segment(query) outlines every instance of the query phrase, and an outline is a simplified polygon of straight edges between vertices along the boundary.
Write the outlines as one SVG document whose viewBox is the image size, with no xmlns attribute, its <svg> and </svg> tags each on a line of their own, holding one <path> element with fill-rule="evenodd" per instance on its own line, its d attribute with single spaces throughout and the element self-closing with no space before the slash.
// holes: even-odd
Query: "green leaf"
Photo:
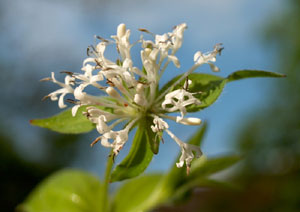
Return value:
<svg viewBox="0 0 300 212">
<path fill-rule="evenodd" d="M 229 82 L 243 79 L 247 78 L 262 77 L 286 77 L 286 75 L 272 72 L 265 71 L 259 70 L 240 70 L 235 72 L 234 72 L 227 77 L 228 81 Z"/>
<path fill-rule="evenodd" d="M 113 201 L 112 210 L 114 212 L 127 212 L 146 211 L 159 203 L 159 199 L 153 199 L 153 201 L 148 198 L 152 195 L 156 193 L 157 189 L 159 190 L 159 185 L 162 175 L 157 174 L 155 175 L 147 175 L 130 180 L 125 183 L 117 190 Z"/>
<path fill-rule="evenodd" d="M 94 129 L 95 125 L 85 117 L 82 113 L 86 108 L 86 106 L 83 106 L 79 108 L 75 117 L 72 116 L 71 109 L 68 109 L 58 114 L 48 118 L 42 119 L 35 119 L 30 121 L 31 124 L 40 127 L 46 128 L 56 132 L 72 134 L 76 134 L 88 132 Z"/>
<path fill-rule="evenodd" d="M 224 156 L 215 158 L 205 159 L 201 159 L 201 158 L 197 160 L 192 164 L 191 171 L 189 178 L 197 178 L 211 175 L 219 172 L 226 169 L 235 164 L 241 160 L 241 156 L 234 156 L 230 155 L 228 156 Z"/>
<path fill-rule="evenodd" d="M 130 151 L 123 161 L 118 165 L 116 167 L 112 173 L 111 178 L 111 182 L 120 181 L 126 179 L 135 177 L 142 173 L 147 168 L 151 161 L 153 156 L 153 153 L 150 148 L 148 139 L 147 132 L 143 123 L 140 123 L 136 132 Z"/>
<path fill-rule="evenodd" d="M 207 122 L 204 122 L 200 128 L 199 129 L 188 141 L 188 143 L 193 145 L 200 146 L 201 146 L 201 144 L 203 140 L 205 133 L 207 129 Z M 178 158 L 179 160 L 179 157 Z"/>
<path fill-rule="evenodd" d="M 151 117 L 147 117 L 146 120 L 145 124 L 146 134 L 147 139 L 149 143 L 151 149 L 154 154 L 157 154 L 159 150 L 160 141 L 162 137 L 162 132 L 154 133 L 151 128 L 151 126 L 153 122 L 153 118 Z"/>
<path fill-rule="evenodd" d="M 72 212 L 88 212 L 92 211 L 97 212 L 101 211 L 100 203 L 103 197 L 103 193 L 102 186 L 97 178 L 85 172 L 77 170 L 63 170 L 56 173 L 45 179 L 42 183 L 37 186 L 25 201 L 25 202 L 18 206 L 18 210 L 26 212 Z"/>
<path fill-rule="evenodd" d="M 226 79 L 223 78 L 215 75 L 200 73 L 193 73 L 189 75 L 189 79 L 192 80 L 192 84 L 188 87 L 188 91 L 192 93 L 196 93 L 193 95 L 200 100 L 202 104 L 198 105 L 191 105 L 187 107 L 187 111 L 190 112 L 195 112 L 207 107 L 214 103 L 220 95 L 221 94 L 226 83 Z M 160 90 L 160 94 L 164 92 L 167 88 L 171 87 L 182 75 L 179 75 L 174 78 L 170 81 Z M 172 90 L 183 88 L 184 82 L 185 84 L 186 79 L 183 79 L 179 84 L 175 86 Z"/>
<path fill-rule="evenodd" d="M 191 180 L 189 181 L 178 188 L 176 190 L 173 196 L 172 197 L 172 201 L 181 201 L 188 198 L 190 193 L 194 188 L 199 187 L 213 188 L 231 190 L 235 190 L 239 189 L 238 186 L 233 185 L 232 183 L 215 180 L 206 178 L 197 178 L 193 180 Z"/>
</svg>

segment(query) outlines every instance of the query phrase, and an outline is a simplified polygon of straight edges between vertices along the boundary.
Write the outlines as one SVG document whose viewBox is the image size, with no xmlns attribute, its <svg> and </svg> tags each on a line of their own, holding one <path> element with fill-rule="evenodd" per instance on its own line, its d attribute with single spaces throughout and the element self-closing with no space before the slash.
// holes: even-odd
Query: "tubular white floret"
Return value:
<svg viewBox="0 0 300 212">
<path fill-rule="evenodd" d="M 72 85 L 74 85 L 74 81 L 75 81 L 74 77 L 72 77 L 68 75 L 65 78 L 65 83 L 60 82 L 55 79 L 55 77 L 54 72 L 51 72 L 51 77 L 52 81 L 62 87 L 62 88 L 57 90 L 53 92 L 48 95 L 52 101 L 56 101 L 58 100 L 58 103 L 59 108 L 64 108 L 68 106 L 65 104 L 64 103 L 64 98 L 66 94 L 73 93 L 74 89 L 73 90 Z M 58 97 L 56 96 L 60 95 L 59 100 Z"/>
<path fill-rule="evenodd" d="M 180 158 L 178 163 L 176 163 L 176 166 L 179 168 L 183 166 L 184 164 L 185 163 L 187 167 L 187 171 L 189 171 L 189 168 L 191 164 L 191 161 L 195 158 L 193 157 L 199 158 L 202 154 L 202 150 L 201 152 L 200 147 L 193 145 L 185 143 L 175 136 L 172 132 L 167 129 L 166 130 L 166 131 L 171 138 L 180 146 L 182 154 Z"/>
<path fill-rule="evenodd" d="M 175 121 L 178 123 L 186 125 L 200 125 L 202 121 L 201 120 L 201 119 L 195 117 L 181 118 L 170 116 L 163 114 L 158 114 L 162 117 Z"/>
<path fill-rule="evenodd" d="M 154 133 L 161 132 L 164 130 L 169 128 L 169 126 L 164 120 L 159 117 L 155 115 L 153 121 L 154 125 L 151 125 L 151 128 Z"/>
<path fill-rule="evenodd" d="M 179 89 L 169 93 L 165 96 L 165 100 L 163 101 L 161 105 L 163 109 L 169 112 L 174 112 L 178 110 L 180 111 L 181 115 L 181 116 L 176 119 L 176 122 L 180 122 L 184 117 L 184 116 L 186 113 L 186 106 L 194 104 L 198 105 L 202 103 L 199 100 L 193 96 L 193 94 L 183 89 Z"/>
</svg>

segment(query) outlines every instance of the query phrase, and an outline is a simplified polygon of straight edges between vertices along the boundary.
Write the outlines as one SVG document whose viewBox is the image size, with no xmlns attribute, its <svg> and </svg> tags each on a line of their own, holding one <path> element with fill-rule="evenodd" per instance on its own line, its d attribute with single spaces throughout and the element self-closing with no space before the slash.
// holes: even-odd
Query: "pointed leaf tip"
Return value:
<svg viewBox="0 0 300 212">
<path fill-rule="evenodd" d="M 79 109 L 75 117 L 72 116 L 71 109 L 68 109 L 58 114 L 48 118 L 42 119 L 36 119 L 30 120 L 30 124 L 40 127 L 49 129 L 60 133 L 75 134 L 83 133 L 88 132 L 94 129 L 95 128 L 94 124 L 87 119 L 82 113 L 85 109 L 86 107 L 84 106 L 80 108 Z"/>
<path fill-rule="evenodd" d="M 260 70 L 250 70 L 244 69 L 246 70 L 239 70 L 232 73 L 227 77 L 228 82 L 239 80 L 247 78 L 262 77 L 273 77 L 277 78 L 286 77 L 286 76 L 287 75 L 283 74 L 272 72 Z"/>
</svg>

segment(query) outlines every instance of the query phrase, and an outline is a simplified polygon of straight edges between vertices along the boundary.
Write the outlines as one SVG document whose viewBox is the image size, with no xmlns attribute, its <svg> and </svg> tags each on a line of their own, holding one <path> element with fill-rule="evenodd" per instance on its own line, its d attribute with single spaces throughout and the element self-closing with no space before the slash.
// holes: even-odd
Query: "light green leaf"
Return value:
<svg viewBox="0 0 300 212">
<path fill-rule="evenodd" d="M 220 95 L 226 83 L 226 79 L 223 78 L 215 75 L 200 73 L 193 73 L 189 75 L 189 79 L 192 80 L 192 84 L 188 87 L 188 91 L 192 93 L 196 93 L 193 95 L 200 100 L 202 104 L 198 105 L 191 105 L 187 107 L 187 111 L 190 112 L 195 112 L 207 107 L 214 103 Z M 167 83 L 160 91 L 160 93 L 162 93 L 168 88 L 172 86 L 181 76 L 182 75 L 179 75 Z M 186 79 L 183 79 L 178 85 L 173 88 L 173 90 L 183 88 L 184 82 L 185 84 Z"/>
<path fill-rule="evenodd" d="M 234 72 L 227 77 L 228 81 L 229 82 L 243 79 L 247 78 L 262 77 L 286 77 L 286 75 L 272 72 L 265 71 L 259 70 L 240 70 L 235 72 Z"/>
<path fill-rule="evenodd" d="M 130 180 L 125 183 L 117 190 L 113 201 L 112 210 L 114 212 L 128 212 L 145 211 L 150 208 L 149 202 L 151 202 L 153 206 L 157 204 L 159 200 L 152 202 L 148 199 L 151 195 L 155 194 L 162 176 L 162 175 L 157 174 L 155 175 L 147 175 Z"/>
<path fill-rule="evenodd" d="M 148 137 L 146 131 L 144 123 L 140 123 L 136 132 L 130 151 L 123 161 L 118 165 L 116 167 L 112 173 L 111 178 L 111 182 L 120 181 L 126 179 L 135 177 L 142 173 L 147 168 L 151 161 L 153 156 L 153 153 L 149 145 Z"/>
<path fill-rule="evenodd" d="M 58 114 L 48 118 L 42 119 L 35 119 L 30 121 L 31 124 L 40 127 L 50 129 L 50 130 L 62 133 L 72 134 L 76 134 L 88 132 L 94 129 L 95 125 L 88 120 L 82 113 L 86 108 L 86 106 L 83 106 L 79 108 L 75 117 L 72 116 L 71 109 L 68 109 Z"/>
<path fill-rule="evenodd" d="M 91 212 L 89 211 L 97 212 L 101 211 L 101 200 L 103 199 L 102 186 L 97 178 L 85 172 L 77 170 L 69 170 L 63 170 L 56 173 L 45 179 L 42 183 L 38 185 L 25 201 L 18 208 L 20 211 L 29 212 Z"/>
<path fill-rule="evenodd" d="M 197 160 L 193 163 L 191 168 L 191 172 L 188 178 L 197 178 L 211 175 L 217 173 L 226 169 L 230 167 L 235 164 L 241 160 L 241 156 L 236 156 L 231 155 L 227 156 L 224 156 L 215 158 L 205 159 L 201 159 L 201 158 Z"/>
</svg>

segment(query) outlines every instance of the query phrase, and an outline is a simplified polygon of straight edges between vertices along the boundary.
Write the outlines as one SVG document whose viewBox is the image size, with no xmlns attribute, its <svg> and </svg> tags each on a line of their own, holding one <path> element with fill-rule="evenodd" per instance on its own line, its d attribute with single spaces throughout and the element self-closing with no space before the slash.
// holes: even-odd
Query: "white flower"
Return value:
<svg viewBox="0 0 300 212">
<path fill-rule="evenodd" d="M 128 139 L 128 133 L 131 128 L 135 122 L 137 120 L 134 120 L 128 124 L 123 130 L 115 131 L 111 131 L 113 130 L 108 131 L 109 129 L 110 128 L 105 125 L 101 125 L 104 126 L 105 130 L 103 132 L 103 127 L 102 129 L 98 130 L 98 126 L 97 124 L 97 129 L 100 134 L 104 133 L 103 135 L 98 137 L 91 145 L 92 146 L 100 140 L 101 140 L 101 144 L 106 147 L 112 148 L 115 155 L 118 155 L 119 152 L 123 147 L 127 141 Z M 109 141 L 110 139 L 114 140 L 111 144 Z"/>
<path fill-rule="evenodd" d="M 187 27 L 186 23 L 185 23 L 175 26 L 175 28 L 172 34 L 171 33 L 172 37 L 171 36 L 172 40 L 173 46 L 174 44 L 173 51 L 175 52 L 180 48 L 181 48 L 183 40 L 183 35 L 184 31 Z"/>
<path fill-rule="evenodd" d="M 88 87 L 86 86 L 91 85 L 100 89 L 102 89 L 102 85 L 101 87 L 97 82 L 104 80 L 103 74 L 101 73 L 96 74 L 98 75 L 94 75 L 91 73 L 95 70 L 95 66 L 89 65 L 91 64 L 86 64 L 81 70 L 85 72 L 86 73 L 82 74 L 74 75 L 75 78 L 81 80 L 82 82 L 83 87 Z"/>
<path fill-rule="evenodd" d="M 68 75 L 65 78 L 65 83 L 60 82 L 55 79 L 54 72 L 52 72 L 51 75 L 51 79 L 48 80 L 52 80 L 55 84 L 57 84 L 62 87 L 62 88 L 55 91 L 51 93 L 47 96 L 45 97 L 50 97 L 51 100 L 54 101 L 58 100 L 58 104 L 59 108 L 64 108 L 68 106 L 64 104 L 64 99 L 65 95 L 69 93 L 73 93 L 73 91 L 74 91 L 72 87 L 74 84 L 74 77 L 72 77 Z M 59 101 L 58 98 L 59 97 L 57 97 L 60 93 Z"/>
<path fill-rule="evenodd" d="M 131 46 L 129 42 L 130 30 L 126 30 L 126 25 L 124 24 L 120 24 L 117 29 L 117 35 L 115 36 L 110 36 L 116 40 L 118 51 L 119 51 L 121 55 L 123 60 L 127 59 L 126 58 L 130 59 L 131 58 L 130 54 L 130 50 Z"/>
<path fill-rule="evenodd" d="M 162 132 L 164 130 L 169 128 L 169 125 L 162 119 L 157 116 L 154 116 L 154 117 L 153 121 L 154 125 L 151 125 L 151 127 L 152 131 L 156 133 L 158 132 Z"/>
<path fill-rule="evenodd" d="M 211 52 L 210 52 L 203 54 L 203 53 L 199 51 L 194 54 L 194 61 L 196 65 L 201 65 L 206 63 L 209 64 L 212 71 L 216 72 L 220 71 L 219 68 L 212 63 L 216 61 L 216 57 L 218 53 L 219 55 L 223 49 L 221 46 L 221 44 L 217 44 L 216 46 L 215 44 L 214 50 Z"/>
<path fill-rule="evenodd" d="M 67 106 L 64 103 L 64 96 L 71 93 L 75 99 L 69 101 L 75 104 L 72 108 L 72 115 L 75 116 L 79 108 L 84 105 L 88 106 L 83 113 L 91 122 L 95 124 L 97 130 L 100 135 L 92 142 L 92 146 L 99 141 L 105 147 L 112 148 L 113 152 L 116 156 L 126 143 L 128 139 L 129 131 L 137 124 L 145 119 L 153 120 L 153 124 L 148 126 L 155 134 L 161 138 L 165 132 L 178 144 L 181 149 L 182 154 L 176 166 L 181 167 L 186 164 L 188 170 L 194 157 L 198 157 L 202 154 L 200 148 L 196 146 L 184 143 L 171 132 L 168 124 L 164 119 L 172 120 L 185 125 L 200 125 L 201 119 L 194 117 L 186 117 L 188 106 L 197 105 L 201 104 L 200 100 L 193 95 L 197 94 L 188 91 L 188 87 L 193 81 L 187 80 L 182 88 L 174 90 L 175 87 L 185 79 L 200 66 L 208 63 L 214 72 L 220 70 L 213 63 L 222 49 L 220 45 L 216 45 L 213 51 L 203 54 L 199 50 L 194 56 L 195 64 L 188 70 L 173 84 L 163 92 L 159 94 L 159 82 L 170 62 L 174 64 L 176 68 L 180 68 L 180 61 L 175 55 L 178 50 L 182 45 L 184 32 L 187 27 L 185 23 L 175 26 L 172 32 L 165 33 L 161 35 L 156 35 L 145 29 L 139 29 L 153 36 L 154 40 L 144 40 L 143 36 L 136 42 L 131 44 L 129 40 L 130 36 L 130 30 L 126 28 L 125 23 L 118 26 L 116 35 L 111 36 L 115 41 L 111 41 L 98 37 L 101 40 L 95 47 L 91 46 L 88 49 L 88 58 L 83 61 L 82 73 L 76 73 L 66 72 L 65 83 L 57 82 L 52 71 L 52 78 L 47 78 L 62 87 L 48 95 L 53 101 L 58 100 L 58 95 L 60 95 L 58 104 L 61 109 Z M 143 67 L 139 68 L 134 66 L 130 52 L 133 46 L 141 42 L 141 47 L 140 56 Z M 104 56 L 105 51 L 111 44 L 115 44 L 120 58 L 115 63 Z M 181 116 L 170 116 L 165 114 L 179 112 Z M 90 88 L 94 88 L 94 93 L 99 92 L 99 94 L 93 95 L 89 94 Z M 115 127 L 126 126 L 120 130 L 115 130 Z"/>
<path fill-rule="evenodd" d="M 183 89 L 179 89 L 169 93 L 165 96 L 165 100 L 162 103 L 162 108 L 169 112 L 174 112 L 179 110 L 181 114 L 181 116 L 179 117 L 177 117 L 176 122 L 180 122 L 184 117 L 184 116 L 186 113 L 186 106 L 194 104 L 198 105 L 202 103 L 201 102 L 193 96 L 193 94 Z M 167 107 L 170 106 L 172 107 Z"/>
<path fill-rule="evenodd" d="M 181 154 L 182 153 L 178 163 L 176 163 L 176 166 L 179 168 L 183 167 L 184 163 L 186 164 L 187 168 L 187 174 L 189 174 L 189 169 L 191 165 L 191 163 L 194 158 L 194 157 L 199 158 L 202 154 L 202 150 L 201 152 L 200 147 L 190 144 L 185 143 L 183 142 L 178 138 L 170 131 L 167 128 L 166 131 L 172 139 L 174 139 L 176 143 L 180 146 L 181 150 Z"/>
</svg>

